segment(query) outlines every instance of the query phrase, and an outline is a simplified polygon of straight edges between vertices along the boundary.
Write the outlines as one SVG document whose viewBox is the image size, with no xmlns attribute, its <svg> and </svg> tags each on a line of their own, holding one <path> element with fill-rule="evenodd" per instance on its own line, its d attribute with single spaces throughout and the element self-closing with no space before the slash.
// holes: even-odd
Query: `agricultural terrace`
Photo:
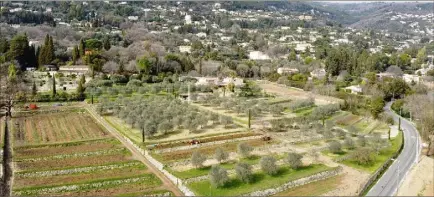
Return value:
<svg viewBox="0 0 434 197">
<path fill-rule="evenodd" d="M 339 103 L 343 102 L 342 100 L 334 97 L 319 95 L 309 92 L 294 88 L 267 81 L 258 81 L 257 83 L 265 92 L 276 95 L 277 97 L 290 98 L 294 100 L 305 99 L 312 97 L 316 98 L 315 99 L 315 104 L 320 105 L 324 105 L 334 103 Z"/>
<path fill-rule="evenodd" d="M 48 112 L 32 114 L 33 113 L 23 114 L 13 119 L 14 142 L 16 146 L 24 145 L 66 142 L 112 137 L 98 125 L 95 122 L 93 118 L 83 110 L 76 110 L 72 111 L 68 111 L 59 113 L 52 113 Z"/>
<path fill-rule="evenodd" d="M 130 195 L 152 195 L 157 194 L 172 195 L 162 185 L 161 181 L 153 174 L 149 172 L 143 163 L 134 159 L 131 153 L 117 140 L 105 131 L 88 115 L 81 111 L 69 111 L 65 112 L 31 115 L 13 118 L 14 154 L 15 170 L 13 189 L 13 195 L 20 196 L 93 196 Z"/>
<path fill-rule="evenodd" d="M 136 96 L 131 97 L 120 97 L 111 101 L 101 103 L 97 106 L 97 110 L 100 114 L 105 115 L 106 120 L 126 136 L 138 144 L 142 144 L 143 139 L 148 144 L 160 142 L 191 138 L 226 133 L 231 133 L 239 131 L 240 127 L 234 123 L 230 116 L 224 116 L 207 111 L 202 111 L 198 108 L 181 101 L 181 100 L 166 96 L 152 96 L 148 97 Z"/>
<path fill-rule="evenodd" d="M 333 194 L 344 189 L 344 194 L 357 195 L 357 187 L 348 187 L 348 185 L 360 185 L 366 181 L 369 175 L 384 162 L 400 147 L 399 135 L 389 140 L 380 135 L 387 134 L 388 125 L 380 121 L 375 121 L 340 110 L 339 103 L 318 101 L 309 95 L 266 97 L 242 97 L 228 91 L 224 94 L 219 90 L 213 90 L 214 93 L 190 94 L 191 102 L 175 99 L 165 91 L 142 94 L 138 93 L 124 94 L 108 97 L 103 95 L 98 98 L 97 110 L 110 124 L 135 143 L 149 151 L 151 156 L 165 165 L 165 169 L 180 179 L 197 195 L 241 195 L 276 187 L 291 181 L 314 175 L 320 172 L 333 170 L 337 166 L 343 166 L 343 172 L 352 176 L 340 176 L 344 184 L 337 184 L 333 177 L 324 179 L 324 184 L 330 185 L 330 189 L 317 191 L 322 194 L 327 193 Z M 274 167 L 275 174 L 270 175 L 264 163 Z M 241 172 L 250 174 L 247 183 Z M 298 164 L 294 168 L 294 157 Z M 221 181 L 215 181 L 219 177 L 223 177 Z M 290 188 L 281 192 L 291 192 Z M 247 129 L 250 121 L 251 129 Z"/>
</svg>

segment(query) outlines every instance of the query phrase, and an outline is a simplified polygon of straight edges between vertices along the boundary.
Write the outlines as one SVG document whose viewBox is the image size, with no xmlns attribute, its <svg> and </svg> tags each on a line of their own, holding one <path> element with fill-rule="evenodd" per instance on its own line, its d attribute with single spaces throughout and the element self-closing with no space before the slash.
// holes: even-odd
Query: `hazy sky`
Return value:
<svg viewBox="0 0 434 197">
<path fill-rule="evenodd" d="M 344 1 L 322 1 L 322 2 L 339 3 L 363 3 L 380 2 L 389 2 L 402 3 L 411 2 L 415 3 L 413 2 L 428 3 L 432 3 L 432 1 L 398 1 L 394 0 L 388 1 L 387 0 L 383 1 L 384 0 L 380 1 L 348 1 L 342 0 Z"/>
</svg>

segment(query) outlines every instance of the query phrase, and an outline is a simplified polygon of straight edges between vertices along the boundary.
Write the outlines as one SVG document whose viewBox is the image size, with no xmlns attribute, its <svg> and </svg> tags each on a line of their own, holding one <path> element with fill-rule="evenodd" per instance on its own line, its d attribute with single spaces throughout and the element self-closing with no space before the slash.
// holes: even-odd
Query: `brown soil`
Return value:
<svg viewBox="0 0 434 197">
<path fill-rule="evenodd" d="M 253 139 L 255 140 L 242 141 L 230 143 L 227 143 L 223 145 L 220 144 L 216 145 L 211 145 L 203 147 L 200 147 L 193 149 L 178 151 L 170 152 L 162 154 L 158 156 L 161 160 L 165 161 L 169 161 L 185 159 L 191 157 L 192 153 L 196 151 L 198 151 L 203 154 L 208 155 L 214 154 L 214 153 L 217 148 L 221 148 L 228 152 L 232 152 L 236 151 L 237 147 L 238 144 L 243 142 L 249 144 L 250 146 L 257 147 L 262 146 L 268 144 L 267 142 L 263 141 L 260 139 Z"/>
<path fill-rule="evenodd" d="M 93 143 L 89 144 L 83 144 L 75 146 L 69 146 L 61 147 L 63 146 L 45 147 L 15 149 L 14 154 L 15 152 L 15 158 L 37 157 L 42 157 L 55 155 L 70 154 L 81 152 L 89 152 L 103 150 L 114 149 L 112 148 L 123 147 L 119 144 L 117 145 L 105 142 L 94 141 Z"/>
<path fill-rule="evenodd" d="M 135 176 L 146 173 L 148 171 L 145 169 L 139 169 L 136 167 L 131 168 L 124 168 L 97 172 L 85 174 L 65 175 L 44 177 L 40 177 L 36 178 L 34 177 L 22 178 L 18 177 L 14 179 L 14 188 L 16 189 L 26 187 L 40 186 L 61 185 L 69 184 L 74 183 L 79 183 L 85 181 L 91 181 L 102 180 L 112 178 L 125 178 Z"/>
<path fill-rule="evenodd" d="M 100 165 L 105 165 L 111 163 L 120 162 L 131 159 L 129 157 L 123 154 L 114 154 L 112 155 L 105 155 L 89 157 L 81 158 L 68 158 L 59 160 L 37 161 L 31 161 L 17 162 L 16 165 L 20 171 L 36 170 L 40 171 L 41 170 L 46 170 L 59 169 L 73 167 L 93 166 Z"/>
</svg>

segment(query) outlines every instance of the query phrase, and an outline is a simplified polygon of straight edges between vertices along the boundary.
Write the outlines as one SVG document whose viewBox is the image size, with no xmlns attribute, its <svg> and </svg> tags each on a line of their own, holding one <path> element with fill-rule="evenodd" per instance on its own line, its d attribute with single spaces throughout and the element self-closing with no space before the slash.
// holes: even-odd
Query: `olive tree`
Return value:
<svg viewBox="0 0 434 197">
<path fill-rule="evenodd" d="M 233 124 L 233 120 L 232 117 L 228 116 L 221 116 L 220 118 L 220 122 L 226 127 L 231 124 Z"/>
<path fill-rule="evenodd" d="M 296 169 L 300 167 L 301 165 L 302 167 L 302 160 L 300 160 L 304 157 L 302 155 L 297 153 L 291 152 L 290 154 L 289 152 L 286 158 L 286 161 L 292 169 Z"/>
<path fill-rule="evenodd" d="M 352 153 L 352 159 L 353 159 L 360 165 L 364 165 L 371 164 L 374 160 L 375 159 L 373 156 L 372 152 L 373 152 L 371 148 L 365 147 L 363 148 L 361 148 Z"/>
<path fill-rule="evenodd" d="M 199 152 L 198 151 L 194 151 L 196 152 L 193 152 L 191 159 L 192 165 L 196 167 L 196 168 L 201 167 L 202 167 L 203 162 L 206 160 L 206 157 Z"/>
<path fill-rule="evenodd" d="M 230 155 L 221 148 L 217 148 L 215 152 L 214 157 L 217 161 L 221 163 L 223 161 L 227 160 L 229 156 Z"/>
<path fill-rule="evenodd" d="M 342 151 L 342 148 L 341 143 L 340 143 L 337 141 L 333 141 L 329 143 L 328 146 L 330 152 L 334 153 L 338 153 Z"/>
<path fill-rule="evenodd" d="M 235 166 L 235 171 L 238 178 L 242 181 L 246 183 L 250 183 L 253 182 L 253 175 L 251 165 L 250 165 L 246 163 L 237 163 L 236 168 Z"/>
<path fill-rule="evenodd" d="M 217 165 L 213 165 L 211 168 L 211 170 L 209 172 L 209 176 L 211 184 L 215 187 L 223 187 L 229 180 L 229 178 L 225 169 Z"/>
<path fill-rule="evenodd" d="M 276 159 L 274 157 L 270 156 L 265 156 L 261 158 L 260 163 L 261 168 L 266 174 L 271 175 L 276 175 L 278 172 L 278 166 L 276 164 Z"/>
<path fill-rule="evenodd" d="M 355 144 L 352 138 L 350 137 L 346 137 L 348 138 L 345 138 L 344 142 L 344 146 L 349 149 L 353 149 L 355 148 Z"/>
<path fill-rule="evenodd" d="M 250 156 L 251 151 L 253 151 L 253 147 L 245 143 L 239 143 L 237 146 L 237 150 L 238 154 L 245 158 Z"/>
</svg>

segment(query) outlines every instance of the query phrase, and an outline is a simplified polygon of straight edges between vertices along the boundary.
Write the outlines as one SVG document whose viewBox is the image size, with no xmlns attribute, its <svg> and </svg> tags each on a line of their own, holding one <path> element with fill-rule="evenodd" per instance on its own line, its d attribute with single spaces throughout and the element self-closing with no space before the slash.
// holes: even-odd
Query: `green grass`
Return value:
<svg viewBox="0 0 434 197">
<path fill-rule="evenodd" d="M 293 170 L 288 167 L 284 167 L 280 168 L 279 173 L 274 176 L 270 176 L 263 173 L 262 172 L 254 173 L 254 182 L 250 184 L 244 183 L 237 178 L 231 177 L 230 181 L 222 188 L 213 188 L 208 180 L 201 181 L 188 184 L 188 186 L 196 195 L 201 196 L 235 196 L 244 194 L 256 191 L 277 187 L 290 181 L 296 180 L 305 177 L 324 171 L 333 169 L 321 164 L 314 165 L 303 167 L 297 170 Z"/>
<path fill-rule="evenodd" d="M 184 171 L 179 171 L 169 170 L 173 175 L 181 179 L 187 179 L 202 176 L 208 175 L 208 173 L 211 168 L 211 166 L 205 166 L 201 168 L 196 168 Z M 251 156 L 253 157 L 241 159 L 241 162 L 248 163 L 248 164 L 253 165 L 259 163 L 260 157 L 258 156 Z M 220 166 L 226 169 L 234 169 L 237 162 L 235 161 L 228 161 L 228 162 L 220 164 Z"/>
<path fill-rule="evenodd" d="M 344 164 L 354 168 L 360 169 L 366 171 L 370 173 L 373 173 L 378 169 L 390 158 L 398 151 L 402 143 L 402 132 L 399 132 L 397 136 L 394 138 L 390 140 L 391 144 L 392 145 L 387 148 L 380 151 L 380 154 L 375 156 L 375 160 L 371 164 L 363 165 L 358 164 L 355 160 L 349 159 L 341 162 Z"/>
</svg>

